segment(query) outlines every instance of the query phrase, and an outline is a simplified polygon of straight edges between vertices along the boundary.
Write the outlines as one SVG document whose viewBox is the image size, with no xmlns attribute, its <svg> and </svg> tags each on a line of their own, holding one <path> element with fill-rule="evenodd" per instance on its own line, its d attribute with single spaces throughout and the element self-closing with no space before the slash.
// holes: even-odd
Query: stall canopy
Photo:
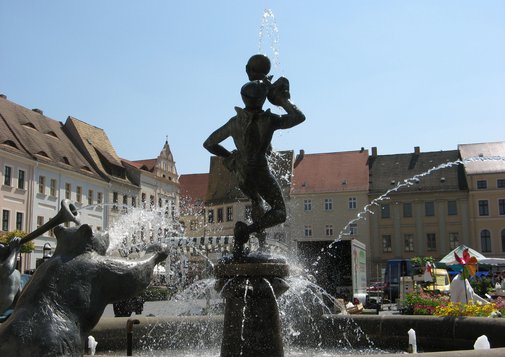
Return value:
<svg viewBox="0 0 505 357">
<path fill-rule="evenodd" d="M 471 257 L 477 257 L 478 264 L 499 265 L 505 265 L 505 258 L 487 258 L 482 254 L 471 248 L 463 244 L 457 247 L 440 260 L 438 263 L 447 265 L 448 266 L 453 265 L 457 265 L 458 263 L 455 258 L 454 252 L 460 257 L 464 256 L 463 255 L 463 250 L 468 249 Z"/>
</svg>

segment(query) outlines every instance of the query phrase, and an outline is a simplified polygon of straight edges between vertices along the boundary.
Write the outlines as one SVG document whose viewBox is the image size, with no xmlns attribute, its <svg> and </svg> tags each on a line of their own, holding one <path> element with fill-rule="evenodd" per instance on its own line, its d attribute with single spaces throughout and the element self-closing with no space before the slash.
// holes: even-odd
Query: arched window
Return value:
<svg viewBox="0 0 505 357">
<path fill-rule="evenodd" d="M 480 235 L 481 237 L 481 251 L 484 252 L 491 252 L 491 235 L 489 231 L 490 230 L 485 229 L 483 230 L 482 230 Z"/>
</svg>

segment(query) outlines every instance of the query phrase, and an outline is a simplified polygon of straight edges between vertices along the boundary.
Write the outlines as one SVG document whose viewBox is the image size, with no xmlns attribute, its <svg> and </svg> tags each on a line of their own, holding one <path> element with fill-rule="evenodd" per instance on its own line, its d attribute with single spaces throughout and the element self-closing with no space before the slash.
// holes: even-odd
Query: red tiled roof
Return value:
<svg viewBox="0 0 505 357">
<path fill-rule="evenodd" d="M 362 150 L 360 151 L 354 151 L 331 153 L 309 154 L 305 154 L 303 158 L 295 168 L 291 193 L 293 194 L 316 193 L 347 191 L 368 191 L 368 182 L 369 182 L 367 161 L 368 159 L 368 150 Z"/>
<path fill-rule="evenodd" d="M 192 174 L 182 175 L 179 177 L 180 187 L 180 193 L 181 197 L 190 197 L 194 201 L 201 200 L 202 202 L 205 198 L 207 191 L 209 178 L 209 174 L 205 173 L 200 174 Z"/>
<path fill-rule="evenodd" d="M 147 159 L 145 160 L 138 160 L 128 162 L 130 163 L 134 166 L 140 169 L 144 169 L 151 172 L 153 171 L 155 166 L 157 162 L 157 159 Z"/>
</svg>

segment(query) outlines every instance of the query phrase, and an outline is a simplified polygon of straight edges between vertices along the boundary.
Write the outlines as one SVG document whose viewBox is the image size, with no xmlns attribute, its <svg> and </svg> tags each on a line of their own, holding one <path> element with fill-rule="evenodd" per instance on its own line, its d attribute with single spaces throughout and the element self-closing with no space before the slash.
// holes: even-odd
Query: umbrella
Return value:
<svg viewBox="0 0 505 357">
<path fill-rule="evenodd" d="M 440 263 L 448 265 L 456 265 L 461 264 L 455 259 L 455 254 L 460 257 L 463 257 L 465 249 L 469 251 L 467 252 L 473 257 L 474 257 L 480 262 L 484 259 L 486 259 L 486 257 L 480 253 L 473 249 L 463 244 L 457 247 L 450 252 L 443 258 L 438 262 Z"/>
</svg>

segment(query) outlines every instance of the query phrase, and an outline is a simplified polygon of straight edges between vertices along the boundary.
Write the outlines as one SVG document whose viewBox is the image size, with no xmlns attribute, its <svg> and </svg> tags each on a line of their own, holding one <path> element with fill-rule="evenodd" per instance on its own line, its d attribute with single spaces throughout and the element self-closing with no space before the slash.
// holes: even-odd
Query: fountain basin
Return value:
<svg viewBox="0 0 505 357">
<path fill-rule="evenodd" d="M 326 315 L 316 321 L 320 332 L 323 351 L 339 346 L 339 341 L 346 340 L 356 349 L 369 347 L 369 340 L 378 348 L 390 350 L 406 350 L 408 345 L 408 331 L 411 327 L 416 331 L 418 351 L 427 352 L 424 356 L 480 356 L 505 356 L 505 342 L 503 335 L 505 328 L 505 319 L 461 317 L 443 317 L 392 315 L 387 316 L 371 315 L 356 315 L 352 316 L 336 315 Z M 182 350 L 199 349 L 203 351 L 211 349 L 218 350 L 222 339 L 223 323 L 223 315 L 212 316 L 164 317 L 137 317 L 141 324 L 134 326 L 133 337 L 133 346 L 134 356 L 140 350 L 152 349 L 156 350 L 173 349 Z M 116 351 L 117 355 L 125 355 L 126 347 L 126 326 L 128 318 L 102 318 L 91 333 L 98 342 L 97 354 L 107 351 Z M 286 350 L 293 346 L 317 351 L 319 341 L 309 338 L 303 339 L 303 332 L 296 340 L 286 345 Z M 482 335 L 486 335 L 491 343 L 492 350 L 472 350 L 476 339 Z M 366 334 L 367 338 L 361 333 L 355 333 L 360 329 Z M 403 354 L 389 354 L 389 356 L 399 356 Z"/>
</svg>

